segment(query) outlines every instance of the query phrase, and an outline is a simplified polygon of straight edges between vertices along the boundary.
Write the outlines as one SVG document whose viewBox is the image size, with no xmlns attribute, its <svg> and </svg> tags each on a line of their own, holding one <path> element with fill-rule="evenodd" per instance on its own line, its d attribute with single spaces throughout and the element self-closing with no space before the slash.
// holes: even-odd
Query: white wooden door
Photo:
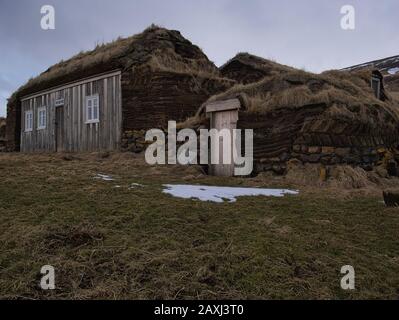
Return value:
<svg viewBox="0 0 399 320">
<path fill-rule="evenodd" d="M 227 111 L 213 112 L 211 114 L 211 128 L 218 129 L 216 130 L 228 129 L 230 130 L 231 144 L 229 150 L 224 150 L 223 140 L 221 138 L 219 141 L 219 164 L 210 164 L 210 174 L 217 176 L 234 176 L 234 171 L 233 146 L 233 129 L 236 129 L 237 125 L 238 117 L 238 110 L 225 110 Z M 231 161 L 230 164 L 224 164 L 223 162 L 224 156 L 229 153 Z M 217 148 L 211 145 L 211 152 L 217 152 Z"/>
</svg>

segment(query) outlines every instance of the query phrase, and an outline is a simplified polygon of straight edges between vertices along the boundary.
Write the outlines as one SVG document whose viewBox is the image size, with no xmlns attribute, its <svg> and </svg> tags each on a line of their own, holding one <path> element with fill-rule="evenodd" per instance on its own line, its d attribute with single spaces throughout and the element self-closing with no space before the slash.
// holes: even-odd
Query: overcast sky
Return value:
<svg viewBox="0 0 399 320">
<path fill-rule="evenodd" d="M 98 42 L 108 42 L 120 36 L 127 36 L 140 32 L 152 23 L 168 28 L 180 30 L 184 36 L 200 47 L 211 60 L 220 65 L 239 52 L 245 51 L 289 65 L 315 72 L 336 68 L 341 68 L 367 61 L 399 54 L 399 0 L 204 0 L 18 0 L 0 0 L 0 117 L 6 114 L 6 100 L 20 85 L 62 59 L 66 59 L 82 50 L 92 49 Z M 345 4 L 353 5 L 356 10 L 356 27 L 354 31 L 343 30 L 340 23 L 341 17 L 340 9 Z M 55 9 L 55 30 L 42 30 L 40 25 L 41 15 L 40 10 L 43 5 L 52 5 Z"/>
</svg>

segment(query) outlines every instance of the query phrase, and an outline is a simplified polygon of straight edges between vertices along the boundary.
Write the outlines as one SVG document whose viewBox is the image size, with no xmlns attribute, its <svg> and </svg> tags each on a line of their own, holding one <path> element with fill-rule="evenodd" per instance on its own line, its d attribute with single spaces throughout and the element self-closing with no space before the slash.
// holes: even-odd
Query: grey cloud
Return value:
<svg viewBox="0 0 399 320">
<path fill-rule="evenodd" d="M 149 0 L 145 1 L 133 0 L 0 0 L 0 74 L 10 80 L 8 84 L 0 83 L 0 116 L 5 114 L 5 95 L 16 89 L 31 77 L 36 75 L 62 59 L 66 59 L 79 51 L 91 49 L 97 42 L 108 42 L 120 36 L 126 36 L 139 32 L 152 23 L 156 23 L 168 28 L 180 30 L 187 38 L 201 47 L 211 60 L 220 65 L 240 51 L 246 51 L 287 64 L 317 72 L 327 69 L 340 68 L 378 58 L 399 54 L 399 36 L 396 31 L 398 18 L 399 4 L 397 0 L 376 1 L 372 0 L 333 0 L 329 1 L 311 0 L 294 1 L 290 0 Z M 344 31 L 340 29 L 340 6 L 350 3 L 356 7 L 357 27 L 355 31 Z M 54 5 L 56 12 L 56 31 L 43 31 L 40 27 L 40 7 L 46 4 Z"/>
</svg>

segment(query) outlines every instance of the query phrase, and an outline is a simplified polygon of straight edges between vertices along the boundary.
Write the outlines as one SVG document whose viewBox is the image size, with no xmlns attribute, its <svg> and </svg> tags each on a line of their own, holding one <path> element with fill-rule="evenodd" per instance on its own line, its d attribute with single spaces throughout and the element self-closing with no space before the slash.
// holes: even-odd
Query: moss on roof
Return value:
<svg viewBox="0 0 399 320">
<path fill-rule="evenodd" d="M 196 116 L 189 119 L 179 127 L 193 126 L 204 121 L 204 106 L 210 102 L 235 98 L 239 98 L 246 113 L 254 115 L 254 121 L 256 121 L 256 114 L 279 113 L 289 109 L 293 110 L 312 105 L 325 105 L 322 117 L 327 117 L 370 124 L 382 127 L 388 126 L 393 128 L 399 124 L 399 104 L 395 97 L 387 93 L 387 98 L 384 102 L 376 98 L 370 86 L 370 82 L 372 70 L 366 70 L 350 72 L 346 71 L 327 71 L 320 74 L 316 74 L 276 64 L 257 57 L 252 58 L 245 55 L 246 61 L 252 61 L 253 68 L 260 69 L 264 68 L 270 71 L 267 75 L 256 82 L 245 84 L 239 83 L 226 91 L 210 98 L 198 111 Z"/>
<path fill-rule="evenodd" d="M 319 74 L 315 74 L 299 70 L 293 70 L 268 76 L 257 82 L 245 85 L 241 84 L 237 84 L 225 92 L 210 98 L 209 101 L 221 100 L 239 95 L 246 96 L 247 105 L 246 106 L 249 111 L 262 113 L 283 108 L 297 108 L 305 105 L 323 103 L 330 105 L 336 103 L 351 106 L 374 105 L 383 107 L 390 104 L 391 100 L 389 100 L 385 103 L 379 100 L 375 97 L 370 85 L 371 72 L 364 71 L 353 73 L 338 71 L 330 71 Z"/>
<path fill-rule="evenodd" d="M 133 69 L 138 70 L 166 71 L 178 73 L 185 73 L 212 78 L 219 77 L 220 73 L 216 66 L 212 63 L 200 49 L 182 36 L 178 31 L 167 29 L 152 25 L 141 33 L 127 38 L 119 38 L 111 43 L 99 45 L 93 50 L 80 53 L 65 61 L 60 62 L 52 66 L 38 76 L 31 79 L 17 91 L 14 95 L 22 96 L 82 78 L 116 69 L 128 70 Z"/>
<path fill-rule="evenodd" d="M 223 65 L 220 69 L 222 75 L 231 79 L 233 79 L 240 83 L 246 84 L 258 81 L 263 78 L 267 76 L 275 75 L 281 73 L 290 71 L 295 69 L 288 66 L 283 65 L 273 61 L 269 60 L 247 53 L 239 53 Z"/>
</svg>

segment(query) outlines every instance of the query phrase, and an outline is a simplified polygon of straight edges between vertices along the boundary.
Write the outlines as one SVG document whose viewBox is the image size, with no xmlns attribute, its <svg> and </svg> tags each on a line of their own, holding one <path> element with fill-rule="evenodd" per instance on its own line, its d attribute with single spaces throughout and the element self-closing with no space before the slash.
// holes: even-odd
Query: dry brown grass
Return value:
<svg viewBox="0 0 399 320">
<path fill-rule="evenodd" d="M 325 117 L 334 117 L 349 120 L 357 119 L 366 123 L 373 123 L 383 127 L 387 122 L 395 123 L 399 122 L 399 101 L 396 94 L 387 93 L 388 99 L 384 101 L 378 100 L 370 87 L 371 70 L 364 70 L 355 72 L 337 71 L 329 71 L 316 74 L 290 68 L 282 71 L 274 72 L 270 75 L 257 82 L 246 84 L 238 84 L 224 92 L 211 97 L 199 110 L 196 116 L 186 121 L 181 126 L 194 124 L 203 120 L 203 107 L 209 102 L 239 97 L 246 112 L 255 114 L 260 113 L 278 112 L 279 110 L 296 109 L 309 105 L 322 104 L 326 107 Z"/>
<path fill-rule="evenodd" d="M 161 185 L 167 183 L 265 187 L 290 187 L 290 183 L 278 177 L 232 178 L 209 177 L 202 174 L 198 167 L 147 166 L 141 157 L 129 154 L 110 154 L 108 158 L 100 154 L 49 155 L 0 154 L 0 297 L 4 299 L 309 299 L 350 299 L 373 298 L 398 299 L 398 238 L 399 216 L 396 208 L 386 208 L 381 202 L 381 194 L 337 196 L 333 190 L 323 186 L 307 187 L 298 186 L 300 194 L 294 197 L 240 197 L 237 202 L 219 204 L 176 198 L 163 193 Z M 48 292 L 39 289 L 40 267 L 46 264 L 54 265 L 56 273 L 56 290 Z M 340 267 L 347 264 L 354 265 L 356 272 L 356 290 L 349 292 L 340 289 Z M 104 181 L 93 178 L 98 173 L 111 174 L 116 181 Z M 145 186 L 128 189 L 134 181 Z"/>
<path fill-rule="evenodd" d="M 355 105 L 375 105 L 382 106 L 384 105 L 380 100 L 376 99 L 367 81 L 359 75 L 340 72 L 328 72 L 321 74 L 314 74 L 305 72 L 301 70 L 296 70 L 268 77 L 256 83 L 235 86 L 226 92 L 210 98 L 210 101 L 225 99 L 226 97 L 241 94 L 247 95 L 250 103 L 247 109 L 254 112 L 266 112 L 283 108 L 296 108 L 311 104 L 324 103 L 328 105 L 336 104 Z"/>
<path fill-rule="evenodd" d="M 393 98 L 399 101 L 399 92 L 392 92 L 390 93 Z"/>
<path fill-rule="evenodd" d="M 102 72 L 118 68 L 125 70 L 132 69 L 148 72 L 148 69 L 155 71 L 165 71 L 177 73 L 182 73 L 211 78 L 219 78 L 219 71 L 207 58 L 198 47 L 193 45 L 187 40 L 177 31 L 168 30 L 154 25 L 152 25 L 141 33 L 127 38 L 119 38 L 109 43 L 97 45 L 95 49 L 90 51 L 80 53 L 65 61 L 62 61 L 54 65 L 38 76 L 29 80 L 28 83 L 21 87 L 16 94 L 25 95 L 37 90 L 45 86 L 46 88 L 62 84 L 65 78 L 72 79 L 86 77 L 94 72 Z M 183 44 L 189 46 L 191 50 L 187 56 L 180 53 L 177 48 Z"/>
<path fill-rule="evenodd" d="M 236 56 L 229 60 L 223 65 L 219 68 L 223 70 L 227 66 L 233 62 L 239 62 L 245 65 L 252 67 L 256 70 L 262 71 L 266 75 L 274 74 L 284 72 L 288 72 L 296 69 L 279 63 L 271 59 L 265 59 L 261 57 L 250 54 L 246 52 L 239 52 Z"/>
<path fill-rule="evenodd" d="M 181 73 L 193 75 L 193 74 L 203 76 L 201 77 L 216 78 L 221 78 L 218 70 L 210 65 L 208 61 L 204 60 L 194 59 L 188 59 L 176 54 L 174 50 L 170 48 L 162 51 L 160 50 L 154 51 L 146 65 L 150 66 L 153 71 L 164 71 L 176 73 Z"/>
<path fill-rule="evenodd" d="M 347 165 L 327 166 L 320 164 L 301 164 L 295 163 L 291 166 L 289 163 L 287 172 L 284 176 L 278 177 L 274 177 L 272 173 L 264 173 L 259 175 L 265 179 L 276 179 L 300 189 L 304 188 L 312 192 L 317 188 L 321 188 L 327 190 L 339 198 L 341 196 L 346 197 L 356 195 L 380 195 L 382 190 L 399 186 L 399 179 L 394 177 L 388 177 L 386 171 L 376 168 L 371 171 L 367 171 L 359 167 Z M 321 170 L 326 170 L 326 180 L 321 180 Z"/>
</svg>

